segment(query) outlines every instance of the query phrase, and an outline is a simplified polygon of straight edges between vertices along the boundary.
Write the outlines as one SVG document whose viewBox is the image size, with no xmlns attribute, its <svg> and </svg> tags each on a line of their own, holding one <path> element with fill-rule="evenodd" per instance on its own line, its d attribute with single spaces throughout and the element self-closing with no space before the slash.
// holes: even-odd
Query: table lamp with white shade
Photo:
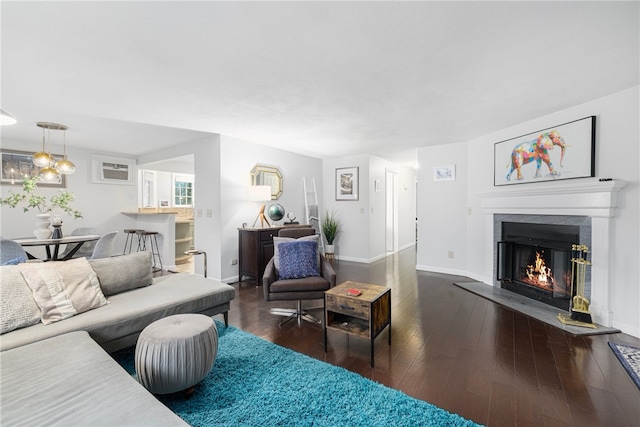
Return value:
<svg viewBox="0 0 640 427">
<path fill-rule="evenodd" d="M 259 218 L 261 228 L 264 228 L 265 221 L 268 227 L 270 225 L 264 213 L 265 209 L 265 205 L 268 200 L 271 200 L 271 186 L 257 185 L 259 186 L 250 186 L 248 190 L 248 199 L 251 201 L 257 201 L 262 203 L 259 213 L 254 222 L 253 226 L 254 228 Z"/>
</svg>

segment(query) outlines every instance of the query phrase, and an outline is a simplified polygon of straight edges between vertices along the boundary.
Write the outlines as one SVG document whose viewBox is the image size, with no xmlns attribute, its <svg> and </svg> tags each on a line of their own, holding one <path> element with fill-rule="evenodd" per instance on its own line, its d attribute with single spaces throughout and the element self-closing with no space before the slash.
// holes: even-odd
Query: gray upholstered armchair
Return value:
<svg viewBox="0 0 640 427">
<path fill-rule="evenodd" d="M 284 279 L 278 276 L 281 269 L 276 268 L 277 260 L 280 252 L 276 246 L 282 243 L 279 238 L 290 238 L 286 240 L 293 241 L 298 239 L 314 241 L 314 236 L 319 237 L 313 228 L 286 228 L 279 231 L 278 237 L 274 239 L 274 256 L 267 265 L 263 277 L 263 288 L 265 301 L 293 300 L 297 301 L 297 307 L 293 309 L 270 309 L 271 314 L 287 316 L 280 324 L 280 326 L 293 319 L 304 320 L 321 325 L 321 321 L 307 313 L 302 306 L 302 300 L 323 299 L 325 291 L 336 285 L 336 274 L 330 263 L 325 260 L 324 256 L 317 251 L 319 263 L 317 267 L 319 275 L 313 275 L 305 277 Z"/>
</svg>

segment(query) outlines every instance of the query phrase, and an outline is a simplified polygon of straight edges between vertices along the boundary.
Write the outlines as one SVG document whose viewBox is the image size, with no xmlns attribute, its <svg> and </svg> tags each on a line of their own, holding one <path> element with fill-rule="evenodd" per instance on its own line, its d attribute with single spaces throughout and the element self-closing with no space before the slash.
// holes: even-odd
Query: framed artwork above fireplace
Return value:
<svg viewBox="0 0 640 427">
<path fill-rule="evenodd" d="M 497 186 L 546 181 L 560 180 L 595 176 L 595 130 L 596 116 L 590 116 L 585 118 L 548 128 L 496 143 L 494 147 L 494 185 Z"/>
</svg>

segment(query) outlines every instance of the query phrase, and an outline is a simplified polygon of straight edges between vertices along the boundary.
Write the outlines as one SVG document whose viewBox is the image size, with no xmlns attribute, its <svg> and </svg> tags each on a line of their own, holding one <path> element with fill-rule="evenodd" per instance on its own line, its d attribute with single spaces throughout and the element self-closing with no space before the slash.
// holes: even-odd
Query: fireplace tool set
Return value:
<svg viewBox="0 0 640 427">
<path fill-rule="evenodd" d="M 587 259 L 589 251 L 587 245 L 578 245 L 574 244 L 572 247 L 572 255 L 571 259 L 572 267 L 572 280 L 571 278 L 572 294 L 570 312 L 569 316 L 560 313 L 557 318 L 564 324 L 593 328 L 597 326 L 592 322 L 592 318 L 589 312 L 589 301 L 585 296 L 585 290 L 586 268 L 592 263 Z"/>
</svg>

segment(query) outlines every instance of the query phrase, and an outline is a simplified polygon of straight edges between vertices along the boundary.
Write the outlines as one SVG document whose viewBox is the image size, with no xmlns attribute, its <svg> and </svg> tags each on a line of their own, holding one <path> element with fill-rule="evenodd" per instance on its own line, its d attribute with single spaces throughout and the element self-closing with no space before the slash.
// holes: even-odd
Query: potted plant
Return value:
<svg viewBox="0 0 640 427">
<path fill-rule="evenodd" d="M 72 208 L 69 204 L 76 198 L 73 194 L 66 190 L 62 190 L 52 196 L 48 199 L 43 195 L 37 193 L 37 182 L 40 178 L 36 176 L 24 178 L 22 182 L 22 192 L 17 193 L 10 190 L 8 196 L 4 198 L 0 198 L 0 205 L 15 208 L 19 205 L 22 205 L 23 211 L 27 212 L 32 209 L 37 209 L 37 227 L 33 234 L 38 238 L 48 238 L 51 234 L 49 227 L 49 219 L 54 210 L 60 210 L 75 218 L 82 218 L 82 214 L 77 210 Z M 62 222 L 58 219 L 58 225 Z"/>
<path fill-rule="evenodd" d="M 341 225 L 334 211 L 329 212 L 327 211 L 324 217 L 321 222 L 321 228 L 327 244 L 325 250 L 326 253 L 335 253 L 334 241 L 340 230 Z"/>
</svg>

